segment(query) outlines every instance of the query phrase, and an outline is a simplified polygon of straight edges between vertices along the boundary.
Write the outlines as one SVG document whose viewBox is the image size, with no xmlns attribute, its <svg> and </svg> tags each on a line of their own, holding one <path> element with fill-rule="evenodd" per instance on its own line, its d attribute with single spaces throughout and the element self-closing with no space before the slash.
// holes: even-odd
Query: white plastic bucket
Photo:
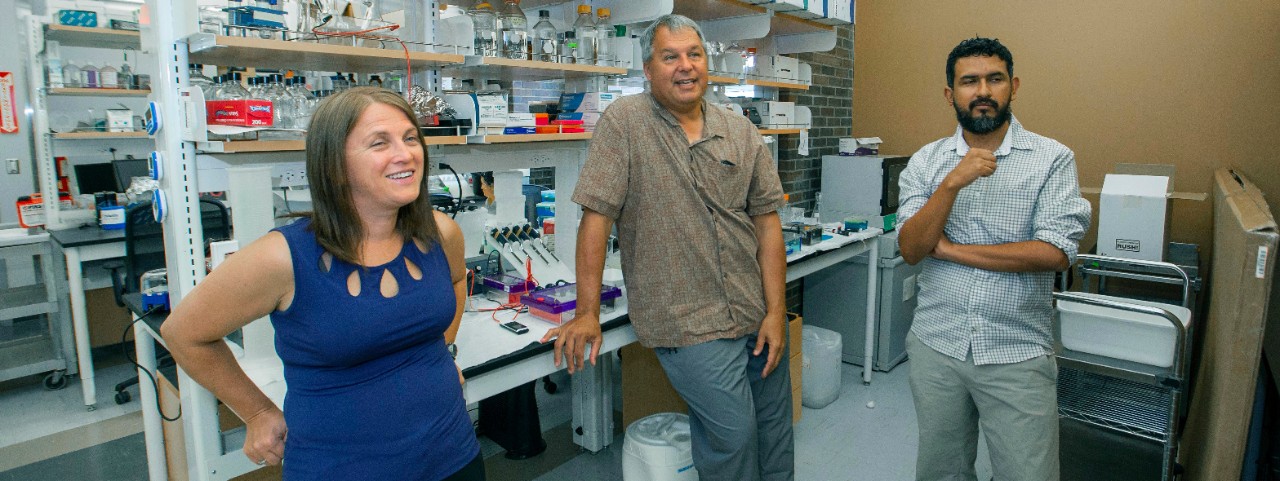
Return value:
<svg viewBox="0 0 1280 481">
<path fill-rule="evenodd" d="M 807 408 L 820 409 L 834 401 L 839 397 L 841 385 L 841 363 L 842 339 L 839 333 L 816 326 L 804 325 L 802 329 L 803 358 L 802 371 L 802 405 Z"/>
<path fill-rule="evenodd" d="M 697 471 L 693 466 L 689 420 L 687 415 L 678 413 L 658 413 L 634 421 L 626 430 L 623 445 L 623 481 L 695 481 L 699 479 Z"/>
</svg>

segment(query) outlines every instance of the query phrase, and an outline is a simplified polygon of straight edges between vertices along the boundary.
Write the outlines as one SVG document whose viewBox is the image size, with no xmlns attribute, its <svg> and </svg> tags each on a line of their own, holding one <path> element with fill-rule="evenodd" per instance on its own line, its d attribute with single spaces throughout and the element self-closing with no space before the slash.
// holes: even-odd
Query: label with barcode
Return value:
<svg viewBox="0 0 1280 481">
<path fill-rule="evenodd" d="M 1268 255 L 1268 246 L 1259 246 L 1255 270 L 1255 277 L 1259 279 L 1264 278 Z"/>
</svg>

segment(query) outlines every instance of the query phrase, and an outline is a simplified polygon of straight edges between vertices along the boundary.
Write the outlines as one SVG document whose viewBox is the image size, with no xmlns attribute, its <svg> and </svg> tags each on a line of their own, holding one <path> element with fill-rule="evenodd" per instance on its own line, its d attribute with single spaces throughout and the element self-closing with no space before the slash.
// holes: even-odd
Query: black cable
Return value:
<svg viewBox="0 0 1280 481">
<path fill-rule="evenodd" d="M 292 214 L 292 212 L 287 195 L 289 188 L 287 187 L 282 187 L 282 192 L 285 208 L 287 214 Z"/>
<path fill-rule="evenodd" d="M 461 208 L 462 188 L 461 179 L 457 172 L 448 164 L 444 163 L 438 163 L 440 168 L 448 169 L 454 176 L 458 187 L 458 198 L 455 200 L 456 204 L 451 218 L 455 218 Z"/>
<path fill-rule="evenodd" d="M 487 255 L 486 253 L 485 267 L 489 268 L 491 275 L 495 275 L 501 273 L 501 261 L 500 252 L 496 249 L 491 249 Z M 494 259 L 496 253 L 498 261 L 498 266 L 495 268 L 491 265 Z"/>
<path fill-rule="evenodd" d="M 126 346 L 128 334 L 135 324 L 160 309 L 161 306 L 156 305 L 149 309 L 141 315 L 136 317 L 132 322 L 127 325 L 121 337 L 121 348 L 127 360 L 138 370 L 147 374 L 147 378 L 153 384 L 153 390 L 156 400 L 157 409 L 158 413 L 163 420 L 169 422 L 173 422 L 179 420 L 182 415 L 182 411 L 180 403 L 178 414 L 172 418 L 166 417 L 160 407 L 160 396 L 156 374 L 137 363 L 136 358 L 131 356 Z"/>
</svg>

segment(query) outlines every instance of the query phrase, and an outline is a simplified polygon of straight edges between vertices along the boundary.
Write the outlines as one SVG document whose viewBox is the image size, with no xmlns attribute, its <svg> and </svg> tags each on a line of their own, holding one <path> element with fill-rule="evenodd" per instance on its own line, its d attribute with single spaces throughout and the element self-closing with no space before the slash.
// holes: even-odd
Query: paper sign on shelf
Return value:
<svg viewBox="0 0 1280 481">
<path fill-rule="evenodd" d="M 12 72 L 0 72 L 0 133 L 17 133 L 19 129 L 16 107 L 15 87 Z"/>
</svg>

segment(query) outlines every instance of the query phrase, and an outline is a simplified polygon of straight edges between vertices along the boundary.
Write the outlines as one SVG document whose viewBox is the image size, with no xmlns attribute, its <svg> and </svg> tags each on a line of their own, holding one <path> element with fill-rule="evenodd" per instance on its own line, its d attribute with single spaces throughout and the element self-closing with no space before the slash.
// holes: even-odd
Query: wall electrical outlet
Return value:
<svg viewBox="0 0 1280 481">
<path fill-rule="evenodd" d="M 304 187 L 308 185 L 305 163 L 299 162 L 293 162 L 277 165 L 273 170 L 273 176 L 278 177 L 279 182 L 274 185 L 279 188 Z"/>
<path fill-rule="evenodd" d="M 15 175 L 20 173 L 19 159 L 15 158 L 9 158 L 5 160 L 6 168 L 7 173 Z"/>
</svg>

